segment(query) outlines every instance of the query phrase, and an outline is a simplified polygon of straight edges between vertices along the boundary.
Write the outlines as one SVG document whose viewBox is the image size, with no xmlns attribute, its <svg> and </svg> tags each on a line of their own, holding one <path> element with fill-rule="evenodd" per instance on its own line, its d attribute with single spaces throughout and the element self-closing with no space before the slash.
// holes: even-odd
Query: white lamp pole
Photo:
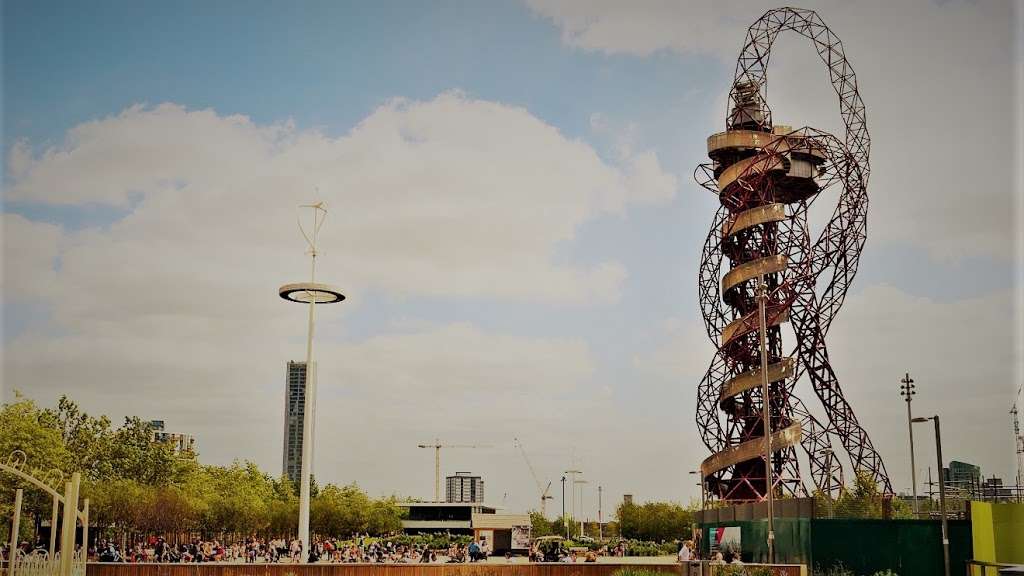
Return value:
<svg viewBox="0 0 1024 576">
<path fill-rule="evenodd" d="M 279 295 L 286 300 L 305 304 L 309 306 L 303 414 L 302 445 L 298 536 L 302 549 L 299 562 L 306 563 L 311 549 L 309 529 L 310 492 L 316 391 L 316 379 L 314 374 L 313 347 L 315 312 L 315 305 L 339 302 L 346 298 L 335 287 L 315 283 L 315 268 L 317 253 L 317 236 L 327 212 L 322 201 L 302 208 L 311 208 L 313 212 L 313 227 L 308 235 L 299 222 L 299 227 L 309 246 L 311 258 L 311 275 L 310 282 L 284 285 L 279 290 Z"/>
</svg>

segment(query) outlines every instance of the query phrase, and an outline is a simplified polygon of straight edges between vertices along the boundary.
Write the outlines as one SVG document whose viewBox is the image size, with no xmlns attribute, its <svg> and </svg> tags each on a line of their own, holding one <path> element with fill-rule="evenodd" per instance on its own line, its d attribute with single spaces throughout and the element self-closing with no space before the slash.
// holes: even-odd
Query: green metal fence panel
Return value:
<svg viewBox="0 0 1024 576">
<path fill-rule="evenodd" d="M 840 562 L 858 576 L 870 576 L 878 571 L 891 570 L 902 576 L 941 576 L 943 569 L 941 523 L 937 520 L 825 519 L 794 518 L 775 520 L 776 562 L 808 564 L 812 574 L 820 574 Z M 767 521 L 759 520 L 722 522 L 702 525 L 702 550 L 706 557 L 710 550 L 709 529 L 720 527 L 740 527 L 743 562 L 767 561 Z M 959 576 L 966 573 L 966 560 L 971 558 L 972 549 L 971 526 L 969 521 L 949 520 L 951 575 Z"/>
<path fill-rule="evenodd" d="M 807 518 L 780 518 L 775 520 L 776 563 L 809 564 L 810 554 L 811 520 Z M 741 531 L 742 561 L 747 562 L 768 562 L 767 541 L 767 523 L 764 519 L 753 521 L 734 521 L 702 525 L 702 551 L 705 558 L 710 553 L 711 541 L 708 530 L 719 527 L 739 527 Z"/>
<path fill-rule="evenodd" d="M 826 519 L 812 520 L 811 559 L 812 572 L 841 563 L 856 574 L 870 575 L 878 571 L 889 569 L 903 576 L 934 576 L 943 574 L 943 561 L 941 523 L 935 520 Z M 969 521 L 949 521 L 951 574 L 957 575 L 966 573 L 965 561 L 971 556 L 971 534 Z"/>
</svg>

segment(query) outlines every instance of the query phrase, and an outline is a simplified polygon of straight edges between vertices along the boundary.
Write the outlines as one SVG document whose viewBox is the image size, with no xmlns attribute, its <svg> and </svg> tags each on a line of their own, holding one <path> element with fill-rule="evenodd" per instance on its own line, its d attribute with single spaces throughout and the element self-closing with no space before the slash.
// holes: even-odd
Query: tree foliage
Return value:
<svg viewBox="0 0 1024 576">
<path fill-rule="evenodd" d="M 90 519 L 94 530 L 112 535 L 200 533 L 207 536 L 234 535 L 288 536 L 294 533 L 298 518 L 298 499 L 294 484 L 286 478 L 274 478 L 250 462 L 237 462 L 228 466 L 201 465 L 193 454 L 176 454 L 169 445 L 152 441 L 151 425 L 133 416 L 115 429 L 107 418 L 87 415 L 71 400 L 63 396 L 54 409 L 41 409 L 32 401 L 17 394 L 13 402 L 0 406 L 0 457 L 5 458 L 15 449 L 25 453 L 30 468 L 62 470 L 66 476 L 79 471 L 83 478 L 82 497 L 90 499 Z M 312 490 L 311 519 L 313 533 L 344 538 L 357 533 L 384 535 L 401 529 L 402 511 L 395 498 L 373 499 L 355 485 L 340 487 L 330 484 Z M 0 474 L 0 492 L 10 495 L 16 487 L 26 488 L 23 514 L 28 518 L 49 518 L 51 502 L 47 494 L 7 474 Z M 9 518 L 12 501 L 0 497 L 0 513 Z M 35 522 L 23 522 L 23 526 L 33 526 Z"/>
<path fill-rule="evenodd" d="M 676 503 L 660 502 L 650 502 L 642 504 L 628 503 L 623 502 L 618 508 L 616 513 L 621 537 L 647 541 L 668 541 L 678 539 L 689 534 L 693 518 L 693 512 Z"/>
<path fill-rule="evenodd" d="M 841 488 L 839 496 L 830 502 L 827 496 L 818 491 L 814 492 L 815 506 L 819 514 L 829 509 L 831 504 L 832 516 L 840 518 L 880 518 L 884 517 L 885 499 L 869 473 L 859 472 L 856 476 L 853 486 L 845 486 Z M 901 502 L 893 501 L 893 512 L 899 515 L 903 511 Z"/>
</svg>

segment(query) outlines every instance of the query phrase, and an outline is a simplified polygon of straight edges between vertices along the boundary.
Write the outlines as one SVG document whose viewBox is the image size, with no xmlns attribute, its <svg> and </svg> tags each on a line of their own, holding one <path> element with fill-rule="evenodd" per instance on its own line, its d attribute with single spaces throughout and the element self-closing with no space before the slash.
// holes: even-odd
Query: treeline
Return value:
<svg viewBox="0 0 1024 576">
<path fill-rule="evenodd" d="M 274 478 L 249 461 L 225 466 L 201 465 L 193 454 L 176 455 L 170 445 L 153 442 L 151 426 L 137 417 L 128 418 L 116 429 L 105 416 L 94 417 L 82 412 L 75 403 L 63 396 L 55 409 L 41 409 L 31 400 L 18 396 L 0 409 L 0 458 L 20 449 L 27 457 L 28 468 L 43 470 L 57 469 L 68 475 L 79 471 L 83 477 L 82 496 L 90 499 L 91 528 L 117 538 L 145 534 L 197 534 L 206 537 L 245 536 L 253 534 L 267 537 L 292 535 L 298 522 L 298 500 L 296 486 L 285 478 Z M 373 499 L 355 485 L 317 487 L 314 481 L 310 520 L 312 533 L 344 539 L 354 534 L 384 535 L 401 530 L 401 511 L 395 498 Z M 25 488 L 22 539 L 33 540 L 43 519 L 49 520 L 52 502 L 47 494 L 7 474 L 0 474 L 0 517 L 9 518 L 14 504 L 9 496 L 17 488 Z"/>
<path fill-rule="evenodd" d="M 566 536 L 575 539 L 582 535 L 596 539 L 600 535 L 607 539 L 622 539 L 647 542 L 670 542 L 689 538 L 694 520 L 694 511 L 700 509 L 693 506 L 686 507 L 670 502 L 651 502 L 643 504 L 627 503 L 620 504 L 615 513 L 615 520 L 609 522 L 599 531 L 596 522 L 587 522 L 583 524 L 584 533 L 580 535 L 580 523 L 571 521 L 567 528 L 561 516 L 549 521 L 537 512 L 530 513 L 533 536 Z"/>
<path fill-rule="evenodd" d="M 619 530 L 623 537 L 637 540 L 661 542 L 689 538 L 694 520 L 693 510 L 685 508 L 678 504 L 666 502 L 649 502 L 641 504 L 625 503 L 619 505 L 616 514 L 619 526 Z"/>
</svg>

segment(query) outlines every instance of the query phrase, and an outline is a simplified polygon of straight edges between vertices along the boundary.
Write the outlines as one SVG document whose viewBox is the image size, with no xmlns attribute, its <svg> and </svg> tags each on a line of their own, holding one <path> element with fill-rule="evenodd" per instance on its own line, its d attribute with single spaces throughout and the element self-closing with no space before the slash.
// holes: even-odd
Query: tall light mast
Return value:
<svg viewBox="0 0 1024 576">
<path fill-rule="evenodd" d="M 345 296 L 332 286 L 316 283 L 316 259 L 318 255 L 317 245 L 318 235 L 327 213 L 324 203 L 320 202 L 302 207 L 312 209 L 312 227 L 307 233 L 299 219 L 299 228 L 307 243 L 311 260 L 311 272 L 310 281 L 306 283 L 287 284 L 279 288 L 279 296 L 287 300 L 308 305 L 307 345 L 303 413 L 302 446 L 302 458 L 301 463 L 298 538 L 302 546 L 301 562 L 306 564 L 311 546 L 309 534 L 310 484 L 312 463 L 316 389 L 315 367 L 313 359 L 313 343 L 316 305 L 335 303 L 344 300 Z"/>
</svg>

